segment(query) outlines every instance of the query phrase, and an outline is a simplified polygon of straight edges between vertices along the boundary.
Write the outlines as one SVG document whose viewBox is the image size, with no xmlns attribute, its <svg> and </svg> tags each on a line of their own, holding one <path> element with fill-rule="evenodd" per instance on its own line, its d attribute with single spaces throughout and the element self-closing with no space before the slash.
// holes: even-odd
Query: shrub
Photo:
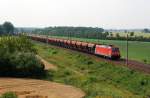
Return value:
<svg viewBox="0 0 150 98">
<path fill-rule="evenodd" d="M 147 60 L 145 59 L 143 59 L 144 63 L 147 63 Z"/>
<path fill-rule="evenodd" d="M 30 74 L 32 75 L 33 74 L 38 74 L 44 71 L 44 66 L 42 62 L 32 53 L 17 53 L 16 55 L 14 54 L 11 58 L 10 60 L 13 65 L 14 66 L 15 66 L 16 71 L 21 72 L 20 74 L 25 75 L 29 75 L 27 74 L 31 75 Z"/>
<path fill-rule="evenodd" d="M 12 92 L 6 92 L 8 93 L 4 93 L 0 98 L 18 98 L 16 94 Z"/>
<path fill-rule="evenodd" d="M 5 37 L 0 37 L 0 70 L 0 76 L 30 76 L 37 75 L 35 76 L 42 74 L 44 71 L 44 66 L 40 60 L 36 57 L 36 51 L 33 45 L 27 38 L 23 36 L 19 37 L 13 36 L 3 36 Z"/>
<path fill-rule="evenodd" d="M 44 66 L 42 62 L 32 53 L 30 53 L 26 52 L 28 53 L 21 52 L 17 52 L 19 53 L 7 54 L 5 55 L 7 56 L 0 57 L 1 59 L 2 57 L 3 61 L 0 60 L 0 70 L 1 68 L 0 73 L 1 75 L 5 75 L 24 76 L 36 75 L 42 73 L 44 70 Z"/>
<path fill-rule="evenodd" d="M 17 51 L 28 52 L 32 52 L 36 53 L 36 51 L 33 44 L 31 43 L 29 39 L 28 39 L 24 36 L 17 37 L 15 36 L 2 36 L 4 37 L 0 37 L 0 50 L 5 50 L 5 52 L 12 52 L 10 53 Z"/>
</svg>

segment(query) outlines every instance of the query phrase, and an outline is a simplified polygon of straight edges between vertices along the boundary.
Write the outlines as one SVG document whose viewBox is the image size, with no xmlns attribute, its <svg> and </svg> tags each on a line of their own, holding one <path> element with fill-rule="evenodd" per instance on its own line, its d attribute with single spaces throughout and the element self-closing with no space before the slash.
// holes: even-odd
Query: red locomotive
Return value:
<svg viewBox="0 0 150 98">
<path fill-rule="evenodd" d="M 119 59 L 120 57 L 120 53 L 119 48 L 113 45 L 108 45 L 98 44 L 85 42 L 72 40 L 61 39 L 55 38 L 49 38 L 42 36 L 28 36 L 32 39 L 38 41 L 44 42 L 44 43 L 48 42 L 50 44 L 59 46 L 72 49 L 81 51 L 93 54 L 100 56 L 101 56 L 113 59 Z"/>
<path fill-rule="evenodd" d="M 116 59 L 120 58 L 120 55 L 119 48 L 112 45 L 96 45 L 95 52 L 95 54 L 99 55 L 99 54 L 105 57 L 110 57 L 108 58 Z"/>
</svg>

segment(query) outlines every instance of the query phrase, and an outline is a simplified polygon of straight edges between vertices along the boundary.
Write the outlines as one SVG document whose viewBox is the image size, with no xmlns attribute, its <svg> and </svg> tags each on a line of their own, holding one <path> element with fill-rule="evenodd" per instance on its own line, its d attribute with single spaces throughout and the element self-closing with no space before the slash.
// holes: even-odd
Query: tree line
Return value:
<svg viewBox="0 0 150 98">
<path fill-rule="evenodd" d="M 13 34 L 14 32 L 14 25 L 10 22 L 6 22 L 8 21 L 4 22 L 1 26 L 0 24 L 0 35 L 4 34 L 8 35 L 6 34 Z"/>
<path fill-rule="evenodd" d="M 55 36 L 66 36 L 71 37 L 86 38 L 103 38 L 107 36 L 109 34 L 105 33 L 101 33 L 105 31 L 104 30 L 103 28 L 94 27 L 96 28 L 90 27 L 49 27 L 47 28 L 41 29 L 37 29 L 33 31 L 33 33 L 40 34 Z"/>
<path fill-rule="evenodd" d="M 32 32 L 33 33 L 42 35 L 55 36 L 62 36 L 70 38 L 70 37 L 83 38 L 95 39 L 112 40 L 127 40 L 127 37 L 125 36 L 120 36 L 119 32 L 118 34 L 117 32 L 116 37 L 115 35 L 114 37 L 112 32 L 105 31 L 103 28 L 99 28 L 85 27 L 50 27 L 42 29 L 37 29 Z M 129 34 L 128 39 L 128 40 L 133 41 L 149 41 L 150 43 L 150 38 L 146 37 L 148 38 L 141 36 L 134 36 L 134 32 L 126 32 Z M 148 29 L 144 29 L 145 32 L 148 32 Z"/>
<path fill-rule="evenodd" d="M 147 28 L 146 27 L 143 31 L 143 32 L 148 33 L 150 33 L 150 30 Z"/>
<path fill-rule="evenodd" d="M 128 38 L 129 41 L 139 41 L 150 42 L 150 37 L 136 36 L 133 37 L 129 35 Z M 127 37 L 123 37 L 118 34 L 117 35 L 116 37 L 108 37 L 105 39 L 110 40 L 127 40 Z"/>
</svg>

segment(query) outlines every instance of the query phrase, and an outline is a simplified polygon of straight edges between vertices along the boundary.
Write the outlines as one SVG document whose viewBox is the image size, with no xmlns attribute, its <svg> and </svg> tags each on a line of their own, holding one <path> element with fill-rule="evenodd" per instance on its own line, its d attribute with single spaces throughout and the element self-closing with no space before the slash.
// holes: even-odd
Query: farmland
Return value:
<svg viewBox="0 0 150 98">
<path fill-rule="evenodd" d="M 150 42 L 146 42 L 134 41 L 129 41 L 129 47 L 128 45 L 129 53 L 129 59 L 134 60 L 135 60 L 146 63 L 150 64 L 150 51 L 149 53 L 150 47 Z M 74 40 L 78 40 L 88 42 L 92 42 L 102 44 L 110 44 L 118 46 L 120 49 L 120 53 L 121 51 L 122 58 L 126 58 L 126 53 L 127 55 L 126 48 L 126 41 L 116 40 L 99 40 L 95 39 L 79 38 L 75 38 L 73 37 L 68 39 Z M 62 38 L 66 38 L 67 40 L 67 37 L 49 36 L 51 37 Z"/>
<path fill-rule="evenodd" d="M 134 36 L 131 37 L 139 36 L 148 37 L 146 38 L 150 37 L 150 33 L 138 32 L 134 32 Z M 113 36 L 115 37 L 117 33 L 120 33 L 118 34 L 122 37 L 124 37 L 128 34 L 127 33 L 121 32 L 112 32 Z M 130 33 L 129 34 L 130 36 Z"/>
<path fill-rule="evenodd" d="M 70 51 L 50 45 L 46 46 L 46 44 L 34 42 L 36 43 L 35 49 L 36 48 L 39 55 L 46 60 L 51 63 L 57 66 L 57 71 L 49 70 L 49 74 L 45 79 L 60 83 L 63 83 L 76 86 L 77 87 L 82 89 L 87 94 L 85 98 L 94 98 L 102 96 L 122 97 L 127 98 L 125 97 L 140 98 L 148 96 L 149 96 L 150 90 L 149 91 L 150 83 L 150 76 L 133 70 L 127 69 L 129 68 L 119 66 L 115 66 L 111 64 L 102 62 L 95 59 L 84 54 L 74 51 Z"/>
</svg>

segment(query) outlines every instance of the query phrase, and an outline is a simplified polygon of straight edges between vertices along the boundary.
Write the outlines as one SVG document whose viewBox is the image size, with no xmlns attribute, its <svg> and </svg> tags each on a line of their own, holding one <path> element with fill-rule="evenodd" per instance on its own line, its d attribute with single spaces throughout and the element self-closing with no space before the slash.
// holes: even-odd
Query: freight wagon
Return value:
<svg viewBox="0 0 150 98">
<path fill-rule="evenodd" d="M 49 38 L 42 36 L 29 36 L 31 39 L 42 42 L 47 43 L 54 45 L 60 46 L 66 48 L 68 48 L 76 50 L 85 52 L 100 56 L 101 56 L 112 59 L 120 59 L 120 53 L 119 48 L 113 45 L 108 45 L 98 44 L 85 42 L 74 40 L 59 39 L 57 38 Z"/>
</svg>

